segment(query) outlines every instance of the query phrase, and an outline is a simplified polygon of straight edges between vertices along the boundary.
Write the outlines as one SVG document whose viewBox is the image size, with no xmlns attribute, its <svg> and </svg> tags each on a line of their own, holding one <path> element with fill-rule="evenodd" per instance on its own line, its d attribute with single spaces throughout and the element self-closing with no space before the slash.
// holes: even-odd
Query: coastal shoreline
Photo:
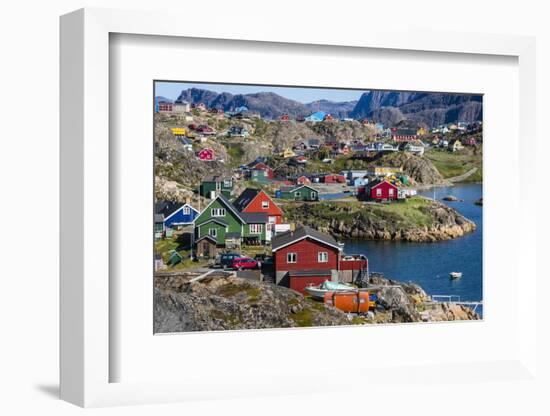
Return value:
<svg viewBox="0 0 550 416">
<path fill-rule="evenodd" d="M 235 272 L 222 272 L 218 275 L 193 282 L 189 281 L 198 274 L 189 272 L 155 275 L 155 304 L 154 315 L 155 333 L 230 330 L 361 325 L 480 320 L 481 316 L 467 306 L 452 302 L 436 302 L 417 284 L 397 281 L 377 275 L 372 276 L 366 289 L 371 288 L 370 292 L 376 295 L 376 306 L 366 314 L 349 314 L 300 294 L 291 289 L 269 283 L 236 277 Z"/>
</svg>

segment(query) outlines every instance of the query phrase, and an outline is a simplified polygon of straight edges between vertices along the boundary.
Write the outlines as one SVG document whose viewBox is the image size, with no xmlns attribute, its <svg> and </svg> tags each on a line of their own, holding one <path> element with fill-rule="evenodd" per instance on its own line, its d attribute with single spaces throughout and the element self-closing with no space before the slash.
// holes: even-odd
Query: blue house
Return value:
<svg viewBox="0 0 550 416">
<path fill-rule="evenodd" d="M 198 215 L 200 213 L 189 204 L 184 204 L 168 201 L 157 202 L 155 209 L 155 213 L 164 215 L 164 227 L 171 228 L 191 224 Z"/>
<path fill-rule="evenodd" d="M 249 111 L 248 107 L 244 106 L 240 106 L 240 107 L 235 108 L 234 112 L 237 113 L 242 113 L 247 112 Z"/>
<path fill-rule="evenodd" d="M 307 117 L 306 116 L 305 121 L 319 122 L 324 120 L 324 118 L 328 114 L 322 111 L 318 111 L 318 112 L 313 113 Z"/>
</svg>

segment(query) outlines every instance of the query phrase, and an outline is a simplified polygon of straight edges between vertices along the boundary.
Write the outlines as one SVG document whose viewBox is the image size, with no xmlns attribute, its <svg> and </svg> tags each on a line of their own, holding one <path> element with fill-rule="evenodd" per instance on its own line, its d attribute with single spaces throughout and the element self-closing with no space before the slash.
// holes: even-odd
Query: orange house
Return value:
<svg viewBox="0 0 550 416">
<path fill-rule="evenodd" d="M 248 213 L 266 213 L 268 216 L 268 222 L 271 224 L 281 224 L 282 222 L 283 212 L 271 199 L 263 190 L 251 188 L 246 188 L 241 194 L 233 203 L 238 211 Z"/>
</svg>

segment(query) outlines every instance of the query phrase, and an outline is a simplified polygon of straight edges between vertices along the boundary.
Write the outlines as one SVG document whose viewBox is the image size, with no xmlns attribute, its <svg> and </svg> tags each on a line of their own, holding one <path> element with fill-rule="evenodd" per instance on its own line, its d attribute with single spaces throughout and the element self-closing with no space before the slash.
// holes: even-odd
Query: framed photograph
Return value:
<svg viewBox="0 0 550 416">
<path fill-rule="evenodd" d="M 61 397 L 82 407 L 293 394 L 313 394 L 329 382 L 331 392 L 359 392 L 366 387 L 383 397 L 397 378 L 400 391 L 436 384 L 441 391 L 438 403 L 448 400 L 445 385 L 508 382 L 512 388 L 527 381 L 536 386 L 536 323 L 527 316 L 536 303 L 536 216 L 528 208 L 535 195 L 526 150 L 537 146 L 534 128 L 534 40 L 522 37 L 442 33 L 437 36 L 374 28 L 359 36 L 351 29 L 333 37 L 314 27 L 306 37 L 296 28 L 282 33 L 268 24 L 241 37 L 225 27 L 210 31 L 196 22 L 181 26 L 177 15 L 86 9 L 61 17 Z M 501 226 L 506 219 L 514 218 L 514 227 Z"/>
<path fill-rule="evenodd" d="M 479 94 L 367 90 L 309 87 L 165 81 L 154 80 L 154 196 L 155 207 L 154 250 L 155 260 L 154 333 L 161 333 L 449 321 L 482 320 L 483 95 Z"/>
</svg>

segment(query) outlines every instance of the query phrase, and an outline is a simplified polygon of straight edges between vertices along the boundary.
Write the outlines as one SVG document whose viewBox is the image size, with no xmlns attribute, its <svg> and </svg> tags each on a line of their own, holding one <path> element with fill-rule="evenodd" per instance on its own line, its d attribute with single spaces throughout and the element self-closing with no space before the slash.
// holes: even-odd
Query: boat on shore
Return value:
<svg viewBox="0 0 550 416">
<path fill-rule="evenodd" d="M 342 292 L 357 291 L 358 289 L 354 286 L 350 284 L 345 283 L 325 281 L 321 285 L 315 286 L 309 286 L 305 287 L 305 291 L 313 298 L 319 300 L 324 300 L 325 293 L 332 292 Z"/>
<path fill-rule="evenodd" d="M 450 272 L 449 276 L 451 280 L 453 280 L 458 279 L 462 277 L 462 272 Z"/>
</svg>

